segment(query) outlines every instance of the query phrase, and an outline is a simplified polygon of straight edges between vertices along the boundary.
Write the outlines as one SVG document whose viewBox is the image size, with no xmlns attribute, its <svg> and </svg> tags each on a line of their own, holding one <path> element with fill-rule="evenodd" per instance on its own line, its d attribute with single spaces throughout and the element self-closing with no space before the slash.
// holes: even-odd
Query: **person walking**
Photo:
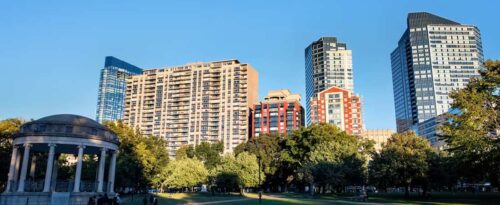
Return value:
<svg viewBox="0 0 500 205">
<path fill-rule="evenodd" d="M 143 201 L 143 205 L 147 205 L 148 203 L 148 201 L 147 196 L 144 196 Z"/>
<path fill-rule="evenodd" d="M 153 197 L 153 201 L 152 205 L 158 205 L 158 201 L 156 197 Z"/>
</svg>

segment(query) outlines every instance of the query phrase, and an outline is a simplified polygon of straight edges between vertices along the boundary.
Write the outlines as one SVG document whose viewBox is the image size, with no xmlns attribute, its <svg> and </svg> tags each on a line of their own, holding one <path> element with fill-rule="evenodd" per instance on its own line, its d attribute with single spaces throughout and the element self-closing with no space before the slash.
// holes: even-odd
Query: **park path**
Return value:
<svg viewBox="0 0 500 205">
<path fill-rule="evenodd" d="M 251 200 L 251 198 L 247 198 L 243 199 L 239 199 L 227 200 L 216 201 L 206 202 L 202 202 L 188 203 L 185 205 L 205 205 L 214 204 L 225 203 L 241 201 Z"/>
<path fill-rule="evenodd" d="M 339 203 L 357 205 L 361 205 L 359 204 L 368 205 L 398 205 L 401 203 L 385 203 L 367 202 L 349 201 L 345 200 L 331 199 L 314 199 L 311 201 L 317 201 L 328 202 L 332 204 Z M 281 199 L 285 199 L 286 197 L 274 195 L 263 195 L 263 198 L 273 199 L 277 200 Z M 293 198 L 294 200 L 303 201 L 309 201 L 311 200 L 303 199 Z"/>
</svg>

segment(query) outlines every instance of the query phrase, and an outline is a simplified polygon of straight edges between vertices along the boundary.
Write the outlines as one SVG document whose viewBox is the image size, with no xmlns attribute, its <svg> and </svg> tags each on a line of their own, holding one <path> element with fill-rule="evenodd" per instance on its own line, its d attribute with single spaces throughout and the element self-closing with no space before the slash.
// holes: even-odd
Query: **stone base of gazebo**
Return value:
<svg viewBox="0 0 500 205">
<path fill-rule="evenodd" d="M 75 192 L 71 193 L 63 192 L 10 192 L 8 193 L 2 193 L 0 196 L 0 205 L 87 205 L 89 198 L 93 196 L 99 197 L 99 193 L 91 192 Z M 113 198 L 115 195 L 108 195 L 109 198 Z"/>
<path fill-rule="evenodd" d="M 34 193 L 26 192 L 11 192 L 7 193 L 2 193 L 0 196 L 0 205 L 51 205 L 51 193 L 45 192 L 32 192 Z"/>
</svg>

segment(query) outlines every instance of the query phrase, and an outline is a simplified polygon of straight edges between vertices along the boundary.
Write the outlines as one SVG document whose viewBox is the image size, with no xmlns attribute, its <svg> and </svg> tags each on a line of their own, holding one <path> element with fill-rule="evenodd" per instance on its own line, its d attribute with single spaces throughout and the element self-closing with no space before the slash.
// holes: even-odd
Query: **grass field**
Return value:
<svg viewBox="0 0 500 205">
<path fill-rule="evenodd" d="M 356 201 L 353 197 L 345 196 L 325 195 L 312 197 L 305 194 L 267 194 L 263 195 L 262 205 L 283 205 L 306 204 L 316 205 L 339 204 L 404 204 L 427 205 L 443 205 L 456 204 L 460 205 L 471 204 L 500 204 L 500 193 L 481 193 L 477 194 L 467 193 L 433 193 L 431 199 L 420 199 L 414 194 L 409 200 L 405 200 L 402 193 L 390 193 L 388 194 L 374 194 L 370 195 L 368 202 L 362 202 Z M 253 193 L 246 193 L 243 197 L 236 192 L 229 195 L 219 195 L 213 196 L 209 193 L 177 193 L 173 194 L 163 193 L 156 195 L 159 201 L 158 205 L 200 204 L 199 205 L 207 204 L 238 205 L 254 205 L 259 204 L 258 199 L 258 195 Z M 123 198 L 124 205 L 142 205 L 142 199 L 145 195 L 137 195 L 133 197 L 129 196 Z"/>
</svg>

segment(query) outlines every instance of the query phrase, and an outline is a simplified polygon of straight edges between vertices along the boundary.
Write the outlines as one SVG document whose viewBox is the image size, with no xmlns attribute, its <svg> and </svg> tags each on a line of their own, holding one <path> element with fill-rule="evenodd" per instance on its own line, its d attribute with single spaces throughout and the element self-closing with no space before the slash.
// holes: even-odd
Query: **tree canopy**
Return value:
<svg viewBox="0 0 500 205">
<path fill-rule="evenodd" d="M 489 181 L 496 185 L 500 185 L 500 119 L 499 114 L 500 96 L 500 61 L 487 61 L 485 64 L 485 69 L 480 71 L 481 77 L 470 81 L 465 88 L 451 92 L 450 97 L 454 100 L 451 104 L 452 112 L 448 114 L 448 120 L 446 124 L 441 127 L 442 137 L 447 142 L 447 149 L 450 153 L 457 164 L 459 174 L 465 182 L 478 182 Z"/>
<path fill-rule="evenodd" d="M 413 185 L 425 185 L 424 182 L 426 182 L 428 174 L 430 162 L 435 153 L 429 142 L 425 139 L 417 136 L 414 132 L 409 131 L 407 132 L 394 134 L 388 141 L 379 154 L 375 154 L 370 164 L 370 174 L 369 174 L 371 183 L 383 188 L 387 188 L 388 186 L 405 187 L 405 195 L 409 197 L 409 188 Z"/>
<path fill-rule="evenodd" d="M 19 132 L 20 127 L 23 123 L 22 120 L 15 118 L 11 119 L 8 119 L 0 121 L 0 187 L 3 187 L 7 180 L 10 164 L 9 165 L 12 152 L 12 144 L 13 136 Z"/>
<path fill-rule="evenodd" d="M 180 189 L 185 188 L 191 188 L 195 186 L 199 185 L 207 181 L 208 172 L 202 162 L 196 159 L 186 158 L 175 160 L 171 161 L 162 171 L 161 176 L 163 184 L 170 188 L 176 188 Z"/>
<path fill-rule="evenodd" d="M 168 165 L 169 158 L 165 142 L 162 138 L 153 136 L 144 136 L 138 131 L 126 125 L 122 121 L 112 122 L 110 121 L 105 123 L 107 127 L 116 133 L 120 141 L 119 154 L 117 159 L 116 178 L 116 187 L 127 187 L 144 188 L 150 185 L 158 184 L 162 181 L 158 177 L 164 167 Z"/>
</svg>

